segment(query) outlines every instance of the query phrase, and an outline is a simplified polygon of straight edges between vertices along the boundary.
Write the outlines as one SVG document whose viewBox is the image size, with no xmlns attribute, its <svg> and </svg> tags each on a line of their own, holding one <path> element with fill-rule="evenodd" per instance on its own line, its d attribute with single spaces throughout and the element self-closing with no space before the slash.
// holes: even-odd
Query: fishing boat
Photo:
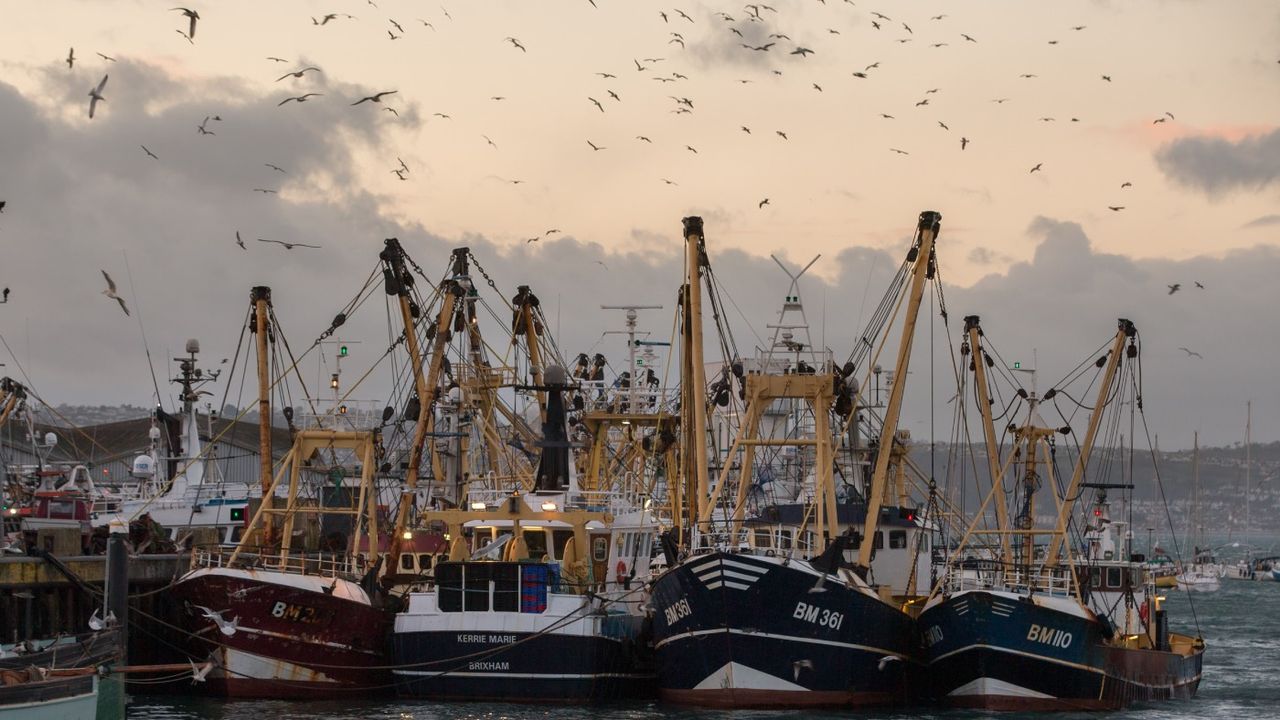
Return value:
<svg viewBox="0 0 1280 720">
<path fill-rule="evenodd" d="M 583 702 L 642 696 L 652 690 L 655 672 L 645 633 L 649 561 L 658 524 L 635 491 L 582 490 L 571 457 L 564 396 L 571 388 L 568 372 L 554 364 L 542 372 L 546 409 L 537 474 L 532 491 L 479 488 L 470 491 L 464 508 L 424 512 L 422 522 L 445 525 L 452 540 L 448 561 L 436 564 L 432 586 L 408 594 L 408 608 L 397 616 L 392 640 L 397 691 L 403 697 L 460 700 Z M 640 413 L 622 413 L 624 422 L 638 420 Z"/>
<path fill-rule="evenodd" d="M 98 705 L 98 677 L 96 668 L 85 668 L 73 670 L 53 670 L 33 666 L 17 669 L 0 669 L 0 720 L 96 720 Z"/>
<path fill-rule="evenodd" d="M 240 542 L 233 549 L 217 544 L 194 548 L 191 570 L 179 579 L 171 592 L 185 610 L 192 656 L 214 663 L 206 684 L 211 692 L 228 696 L 283 698 L 352 697 L 351 692 L 390 687 L 390 673 L 385 669 L 393 606 L 375 582 L 382 559 L 359 555 L 354 549 L 362 535 L 368 547 L 379 547 L 377 496 L 374 480 L 380 465 L 378 432 L 324 428 L 299 430 L 278 472 L 273 470 L 269 421 L 271 417 L 268 336 L 278 334 L 268 287 L 253 288 L 250 319 L 258 350 L 262 498 Z M 335 530 L 340 539 L 327 537 L 325 543 L 307 542 L 327 516 L 345 517 L 346 532 Z M 320 479 L 319 502 L 300 503 L 317 474 Z M 278 491 L 288 499 L 277 507 Z"/>
<path fill-rule="evenodd" d="M 1043 393 L 1019 387 L 1015 395 L 1025 403 L 1025 418 L 1010 428 L 1016 437 L 1011 453 L 992 456 L 992 487 L 957 547 L 948 556 L 944 573 L 920 613 L 918 626 L 927 664 L 928 695 L 942 705 L 1000 710 L 1072 710 L 1121 708 L 1135 702 L 1194 696 L 1200 680 L 1204 646 L 1202 638 L 1172 633 L 1158 591 L 1144 579 L 1144 559 L 1115 541 L 1106 492 L 1132 489 L 1129 483 L 1086 482 L 1086 474 L 1105 474 L 1107 461 L 1089 465 L 1104 412 L 1110 407 L 1141 410 L 1126 394 L 1140 354 L 1134 324 L 1121 319 L 1108 352 L 1096 362 L 1098 393 L 1070 475 L 1055 502 L 1052 526 L 1037 526 L 1034 500 L 1041 487 L 1059 489 L 1054 451 L 1055 437 L 1071 432 L 1068 427 L 1049 427 L 1039 416 L 1039 406 L 1080 379 L 1079 373 Z M 986 383 L 986 368 L 992 365 L 976 315 L 966 319 L 967 338 L 961 355 L 971 355 L 970 370 L 975 376 L 976 402 L 989 447 L 998 447 Z M 1096 499 L 1085 518 L 1085 552 L 1075 553 L 1067 539 L 1075 499 L 1092 489 Z M 1004 496 L 1005 475 L 1017 476 L 1014 499 Z M 986 562 L 974 568 L 970 545 L 981 548 Z M 998 510 L 994 529 L 984 529 L 992 505 Z"/>
<path fill-rule="evenodd" d="M 0 669 L 20 669 L 30 667 L 61 669 L 91 667 L 118 657 L 120 652 L 118 631 L 112 629 L 41 640 L 29 640 L 0 646 Z"/>
<path fill-rule="evenodd" d="M 915 565 L 906 549 L 929 551 L 918 510 L 885 503 L 891 461 L 905 454 L 895 444 L 904 383 L 895 383 L 883 420 L 880 448 L 861 496 L 838 498 L 834 476 L 837 435 L 843 435 L 855 412 L 854 366 L 836 367 L 830 356 L 795 334 L 804 324 L 784 319 L 788 310 L 801 310 L 796 274 L 770 347 L 753 363 L 731 361 L 709 391 L 715 404 L 729 409 L 735 385 L 744 404 L 727 453 L 717 456 L 718 478 L 710 484 L 706 428 L 707 388 L 702 354 L 701 301 L 703 276 L 713 285 L 700 217 L 684 220 L 688 273 L 682 294 L 684 365 L 682 376 L 683 517 L 663 545 L 669 569 L 653 583 L 654 635 L 659 662 L 659 697 L 669 702 L 713 707 L 760 708 L 891 705 L 905 702 L 918 660 L 913 620 L 902 604 L 918 577 L 910 570 L 928 567 L 928 560 Z M 915 320 L 926 279 L 933 277 L 933 246 L 941 216 L 922 212 L 902 273 L 911 285 L 895 377 L 905 378 Z M 792 481 L 801 497 L 778 505 L 752 497 L 762 478 L 753 468 L 768 467 L 760 451 L 804 454 L 803 471 Z M 883 546 L 882 518 L 901 519 L 888 527 L 892 548 Z M 897 559 L 897 587 L 887 582 Z"/>
</svg>

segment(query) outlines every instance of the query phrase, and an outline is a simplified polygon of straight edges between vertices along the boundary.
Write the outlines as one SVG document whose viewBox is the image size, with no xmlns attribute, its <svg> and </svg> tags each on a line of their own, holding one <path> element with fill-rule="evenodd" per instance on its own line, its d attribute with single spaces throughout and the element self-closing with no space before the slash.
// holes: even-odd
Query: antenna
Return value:
<svg viewBox="0 0 1280 720">
<path fill-rule="evenodd" d="M 629 337 L 627 342 L 629 355 L 628 367 L 630 375 L 628 390 L 628 409 L 634 412 L 636 407 L 636 390 L 638 383 L 638 375 L 636 361 L 636 348 L 641 343 L 648 345 L 669 345 L 669 343 L 646 341 L 640 341 L 636 340 L 638 311 L 662 309 L 663 305 L 600 305 L 601 309 L 608 310 L 625 310 L 626 330 L 620 331 L 607 331 L 603 334 L 625 334 Z"/>
<path fill-rule="evenodd" d="M 771 258 L 791 280 L 776 324 L 770 324 L 765 326 L 774 330 L 772 345 L 766 351 L 765 364 L 770 361 L 774 352 L 781 350 L 795 354 L 795 361 L 798 370 L 801 362 L 800 354 L 807 351 L 814 362 L 818 362 L 818 357 L 814 350 L 807 320 L 800 295 L 799 280 L 820 258 L 821 254 L 817 255 L 798 272 L 792 272 L 777 256 L 770 254 Z M 788 313 L 799 313 L 799 323 L 787 322 Z M 804 334 L 802 342 L 796 335 L 796 331 L 800 331 Z"/>
</svg>

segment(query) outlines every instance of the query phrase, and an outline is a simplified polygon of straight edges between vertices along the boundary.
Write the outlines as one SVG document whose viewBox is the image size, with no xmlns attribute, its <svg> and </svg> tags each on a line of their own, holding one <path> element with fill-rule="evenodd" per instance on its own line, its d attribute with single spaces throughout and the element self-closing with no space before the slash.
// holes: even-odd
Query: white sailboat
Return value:
<svg viewBox="0 0 1280 720">
<path fill-rule="evenodd" d="M 1183 565 L 1182 571 L 1177 575 L 1177 586 L 1183 590 L 1214 591 L 1220 589 L 1220 579 L 1223 573 L 1221 566 L 1215 561 L 1212 548 L 1202 548 L 1199 543 L 1203 538 L 1203 521 L 1201 513 L 1201 494 L 1199 468 L 1198 432 L 1194 434 L 1193 457 L 1193 488 L 1191 521 L 1193 524 L 1195 544 L 1192 562 Z"/>
</svg>

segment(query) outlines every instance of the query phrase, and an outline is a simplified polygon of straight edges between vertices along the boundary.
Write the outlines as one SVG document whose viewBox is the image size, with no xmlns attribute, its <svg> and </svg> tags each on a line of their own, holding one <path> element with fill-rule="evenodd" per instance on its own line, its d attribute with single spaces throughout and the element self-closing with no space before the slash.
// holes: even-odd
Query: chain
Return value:
<svg viewBox="0 0 1280 720">
<path fill-rule="evenodd" d="M 512 308 L 510 303 L 498 289 L 495 282 L 486 271 L 473 253 L 467 252 L 473 266 L 478 270 L 481 275 L 493 291 L 506 302 L 509 309 Z"/>
</svg>

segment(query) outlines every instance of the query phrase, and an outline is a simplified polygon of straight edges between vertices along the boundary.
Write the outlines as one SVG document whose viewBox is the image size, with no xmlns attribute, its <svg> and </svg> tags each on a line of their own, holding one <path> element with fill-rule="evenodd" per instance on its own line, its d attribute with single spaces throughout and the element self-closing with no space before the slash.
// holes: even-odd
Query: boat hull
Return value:
<svg viewBox="0 0 1280 720">
<path fill-rule="evenodd" d="M 947 706 L 1001 710 L 1095 710 L 1124 708 L 1133 702 L 1194 697 L 1201 675 L 1202 651 L 1187 654 L 1108 645 L 1103 624 L 1087 613 L 1069 611 L 1070 599 L 1060 599 L 1062 610 L 1007 593 L 968 591 L 950 597 L 923 612 L 918 620 L 927 662 L 928 696 Z"/>
<path fill-rule="evenodd" d="M 392 617 L 387 611 L 371 606 L 361 593 L 342 596 L 348 586 L 326 585 L 334 580 L 274 572 L 211 568 L 192 571 L 175 586 L 174 593 L 185 608 L 188 632 L 193 633 L 192 655 L 208 658 L 215 664 L 206 684 L 209 692 L 230 697 L 295 699 L 348 698 L 355 694 L 390 690 L 388 643 Z M 227 622 L 237 618 L 234 632 L 226 635 L 199 605 L 220 613 Z"/>
<path fill-rule="evenodd" d="M 453 700 L 584 703 L 644 696 L 652 691 L 656 680 L 652 660 L 647 654 L 642 637 L 642 618 L 623 615 L 584 617 L 573 622 L 561 617 L 542 618 L 543 630 L 516 632 L 501 627 L 501 618 L 494 618 L 496 630 L 447 629 L 434 631 L 396 632 L 393 638 L 393 657 L 397 666 L 409 666 L 395 671 L 397 693 L 402 697 Z"/>
<path fill-rule="evenodd" d="M 45 681 L 20 683 L 16 685 L 0 686 L 0 720 L 94 720 L 97 714 L 98 694 L 98 679 L 94 673 L 76 677 L 53 678 Z"/>
<path fill-rule="evenodd" d="M 654 639 L 658 656 L 660 697 L 667 702 L 713 707 L 750 708 L 839 707 L 903 704 L 908 696 L 908 679 L 915 671 L 913 623 L 906 614 L 833 576 L 824 577 L 804 562 L 717 552 L 695 556 L 671 569 L 656 581 L 654 591 Z"/>
</svg>

